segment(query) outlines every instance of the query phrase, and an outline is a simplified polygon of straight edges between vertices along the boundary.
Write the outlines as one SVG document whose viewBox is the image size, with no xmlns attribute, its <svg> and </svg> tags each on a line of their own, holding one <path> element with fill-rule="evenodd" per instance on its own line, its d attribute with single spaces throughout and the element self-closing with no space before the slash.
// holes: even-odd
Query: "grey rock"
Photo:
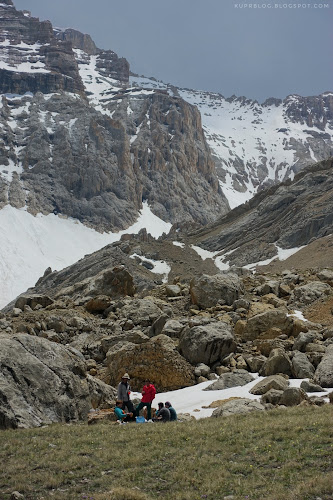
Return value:
<svg viewBox="0 0 333 500">
<path fill-rule="evenodd" d="M 245 340 L 253 340 L 259 336 L 262 333 L 272 328 L 279 328 L 282 333 L 291 334 L 293 322 L 291 318 L 287 316 L 285 309 L 270 309 L 262 313 L 256 315 L 252 317 L 248 320 L 242 336 Z"/>
<path fill-rule="evenodd" d="M 325 392 L 325 391 L 322 387 L 310 380 L 309 381 L 305 380 L 303 381 L 302 381 L 300 386 L 304 391 L 308 393 L 317 392 Z"/>
<path fill-rule="evenodd" d="M 306 305 L 310 304 L 317 299 L 330 293 L 331 289 L 330 285 L 326 283 L 319 281 L 312 281 L 312 282 L 296 287 L 291 294 L 290 303 L 300 307 Z"/>
<path fill-rule="evenodd" d="M 315 370 L 314 366 L 312 364 L 309 360 L 306 354 L 296 351 L 292 359 L 292 370 L 294 377 L 302 379 L 307 378 L 312 378 L 314 374 Z"/>
<path fill-rule="evenodd" d="M 269 403 L 274 405 L 278 405 L 280 402 L 283 392 L 284 391 L 275 389 L 271 389 L 268 391 L 261 397 L 260 402 L 263 404 Z"/>
<path fill-rule="evenodd" d="M 182 293 L 181 288 L 177 285 L 167 285 L 166 288 L 166 293 L 168 297 L 176 297 L 181 296 Z"/>
<path fill-rule="evenodd" d="M 163 327 L 162 333 L 169 336 L 170 337 L 175 338 L 179 338 L 180 335 L 182 330 L 183 330 L 184 326 L 180 321 L 172 319 L 169 319 L 165 324 Z"/>
<path fill-rule="evenodd" d="M 251 394 L 258 395 L 262 395 L 272 389 L 283 391 L 288 387 L 289 383 L 288 379 L 280 375 L 273 375 L 265 378 L 257 383 L 250 391 Z"/>
<path fill-rule="evenodd" d="M 298 405 L 303 401 L 307 399 L 306 393 L 303 389 L 294 387 L 290 387 L 286 389 L 285 389 L 282 395 L 280 400 L 280 404 L 288 407 L 289 406 L 294 406 Z"/>
<path fill-rule="evenodd" d="M 238 276 L 233 273 L 227 273 L 223 274 L 219 274 L 212 276 L 204 275 L 198 278 L 193 278 L 190 284 L 190 291 L 192 303 L 197 305 L 202 308 L 207 308 L 215 306 L 220 301 L 228 305 L 232 305 L 234 301 L 238 299 L 243 290 L 242 284 Z"/>
<path fill-rule="evenodd" d="M 264 364 L 260 372 L 261 375 L 267 376 L 276 374 L 283 373 L 289 376 L 292 376 L 292 367 L 291 362 L 288 355 L 285 350 L 281 348 L 277 348 L 272 350 L 267 360 Z"/>
<path fill-rule="evenodd" d="M 52 343 L 45 339 L 24 334 L 9 336 L 1 336 L 1 343 L 0 360 L 2 368 L 0 378 L 0 428 L 33 427 L 46 423 L 59 422 L 66 422 L 86 419 L 87 415 L 92 403 L 92 397 L 86 373 L 85 363 L 71 351 L 59 344 Z"/>
<path fill-rule="evenodd" d="M 255 379 L 245 370 L 237 369 L 232 372 L 223 374 L 212 384 L 203 390 L 219 390 L 226 389 L 239 386 L 244 386 Z"/>
<path fill-rule="evenodd" d="M 325 388 L 329 387 L 332 388 L 333 386 L 333 345 L 328 346 L 324 355 L 315 372 L 314 378 L 314 382 Z"/>
<path fill-rule="evenodd" d="M 204 364 L 205 363 L 199 363 L 195 368 L 194 373 L 198 378 L 200 376 L 207 377 L 211 371 L 210 367 L 209 366 Z"/>
<path fill-rule="evenodd" d="M 227 402 L 213 411 L 212 416 L 216 418 L 221 417 L 229 416 L 238 414 L 247 413 L 254 411 L 264 411 L 265 407 L 257 401 L 244 398 L 233 400 Z"/>
<path fill-rule="evenodd" d="M 236 347 L 235 338 L 229 325 L 222 322 L 213 323 L 203 326 L 197 326 L 192 328 L 187 327 L 182 331 L 179 343 L 179 349 L 181 354 L 192 364 L 204 363 L 210 365 L 222 360 L 230 353 L 235 351 Z"/>
<path fill-rule="evenodd" d="M 293 350 L 302 351 L 300 352 L 305 352 L 307 344 L 311 343 L 316 337 L 316 332 L 309 331 L 307 332 L 300 332 L 294 343 Z"/>
</svg>

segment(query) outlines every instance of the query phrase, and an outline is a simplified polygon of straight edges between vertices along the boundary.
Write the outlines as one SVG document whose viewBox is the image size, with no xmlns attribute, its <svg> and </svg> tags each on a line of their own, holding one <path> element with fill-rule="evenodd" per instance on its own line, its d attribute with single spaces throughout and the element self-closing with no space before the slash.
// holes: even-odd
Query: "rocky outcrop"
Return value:
<svg viewBox="0 0 333 500">
<path fill-rule="evenodd" d="M 288 387 L 289 383 L 288 379 L 280 375 L 272 375 L 265 378 L 259 382 L 250 390 L 251 394 L 258 395 L 262 395 L 273 389 L 280 391 L 284 391 Z"/>
<path fill-rule="evenodd" d="M 67 422 L 86 419 L 91 407 L 100 403 L 107 398 L 114 399 L 115 391 L 101 382 L 92 380 L 87 377 L 85 364 L 83 356 L 75 353 L 63 346 L 49 341 L 45 339 L 25 334 L 11 336 L 1 336 L 0 340 L 1 344 L 0 359 L 1 370 L 0 377 L 0 428 L 33 427 L 56 422 Z"/>
</svg>

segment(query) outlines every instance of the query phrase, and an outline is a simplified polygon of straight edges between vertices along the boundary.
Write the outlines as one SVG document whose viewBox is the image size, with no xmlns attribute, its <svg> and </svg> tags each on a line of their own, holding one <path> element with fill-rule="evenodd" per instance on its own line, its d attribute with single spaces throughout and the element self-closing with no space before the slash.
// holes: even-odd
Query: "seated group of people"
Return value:
<svg viewBox="0 0 333 500">
<path fill-rule="evenodd" d="M 147 411 L 147 418 L 148 422 L 164 422 L 177 420 L 177 414 L 170 402 L 162 403 L 158 403 L 158 410 L 154 418 L 152 420 L 151 409 L 151 405 L 156 393 L 156 389 L 149 379 L 146 379 L 142 391 L 142 398 L 140 403 L 135 408 L 130 398 L 131 390 L 129 383 L 130 377 L 126 372 L 123 376 L 121 381 L 118 386 L 118 393 L 117 395 L 118 399 L 116 403 L 115 412 L 118 421 L 121 423 L 127 422 L 133 420 L 138 416 L 141 409 L 146 407 Z M 128 414 L 123 410 L 128 409 Z"/>
</svg>

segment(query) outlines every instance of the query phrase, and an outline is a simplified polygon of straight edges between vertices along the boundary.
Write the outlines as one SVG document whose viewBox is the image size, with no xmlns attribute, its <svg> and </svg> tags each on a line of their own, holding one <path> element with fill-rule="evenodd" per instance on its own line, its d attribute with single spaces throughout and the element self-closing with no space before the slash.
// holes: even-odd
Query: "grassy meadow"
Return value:
<svg viewBox="0 0 333 500">
<path fill-rule="evenodd" d="M 147 424 L 129 424 L 121 426 L 110 422 L 89 426 L 85 424 L 58 424 L 41 428 L 0 431 L 0 500 L 10 499 L 12 491 L 19 491 L 26 499 L 149 500 L 160 498 L 182 500 L 218 500 L 230 497 L 235 500 L 242 499 L 288 500 L 333 499 L 333 405 L 322 407 L 300 407 L 262 412 L 217 419 L 210 418 L 187 423 Z"/>
</svg>

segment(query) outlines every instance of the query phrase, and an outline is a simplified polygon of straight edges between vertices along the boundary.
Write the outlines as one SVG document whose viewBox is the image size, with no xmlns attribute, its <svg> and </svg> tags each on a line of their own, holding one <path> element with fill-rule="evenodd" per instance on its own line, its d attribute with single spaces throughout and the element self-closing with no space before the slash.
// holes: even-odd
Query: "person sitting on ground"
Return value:
<svg viewBox="0 0 333 500">
<path fill-rule="evenodd" d="M 170 421 L 176 421 L 177 419 L 177 415 L 176 411 L 172 406 L 170 402 L 165 402 L 165 407 L 169 410 L 170 414 Z"/>
<path fill-rule="evenodd" d="M 120 423 L 126 423 L 133 417 L 133 413 L 125 413 L 122 409 L 122 401 L 118 400 L 117 402 L 116 400 L 116 406 L 114 410 L 115 414 L 117 417 L 117 421 Z"/>
<path fill-rule="evenodd" d="M 155 397 L 156 393 L 156 390 L 154 386 L 150 381 L 149 379 L 146 379 L 142 391 L 142 397 L 141 401 L 137 407 L 136 406 L 135 412 L 136 416 L 139 416 L 139 412 L 143 407 L 147 407 L 147 421 L 151 420 L 151 406 L 152 402 Z"/>
<path fill-rule="evenodd" d="M 124 411 L 127 407 L 127 412 L 134 414 L 134 407 L 132 402 L 130 398 L 131 388 L 129 382 L 130 378 L 127 372 L 122 377 L 117 389 L 117 397 L 119 401 L 122 401 L 122 408 Z"/>
<path fill-rule="evenodd" d="M 165 422 L 163 423 L 170 421 L 170 412 L 168 408 L 164 407 L 164 405 L 161 401 L 159 404 L 158 402 L 158 411 L 154 420 L 156 422 Z"/>
</svg>

